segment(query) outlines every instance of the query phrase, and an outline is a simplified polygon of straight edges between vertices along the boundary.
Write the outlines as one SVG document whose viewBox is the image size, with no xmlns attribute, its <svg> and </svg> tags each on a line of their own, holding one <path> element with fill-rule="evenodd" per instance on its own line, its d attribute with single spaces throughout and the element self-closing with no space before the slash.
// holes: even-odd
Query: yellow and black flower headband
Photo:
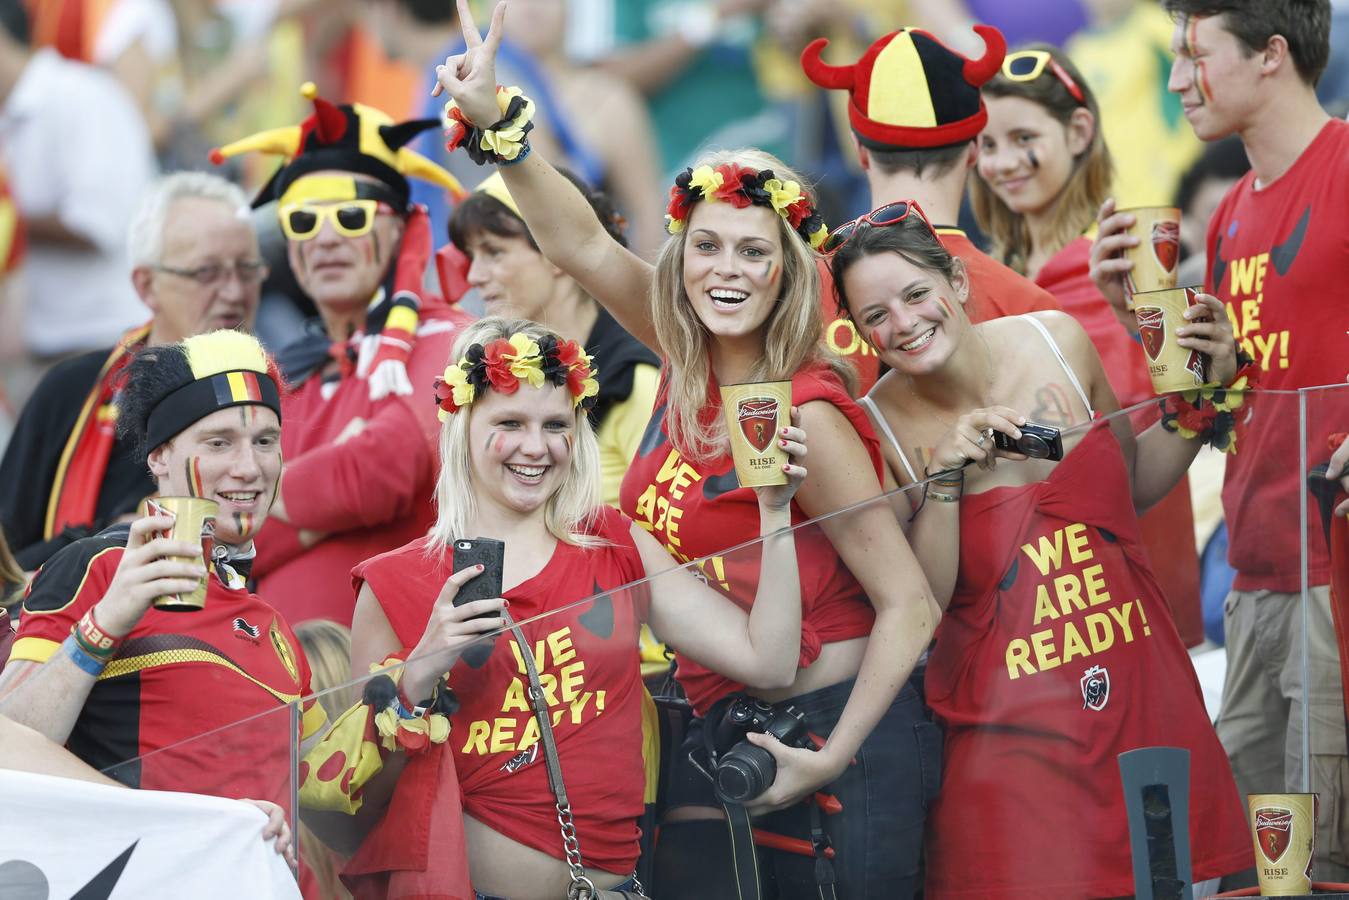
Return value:
<svg viewBox="0 0 1349 900">
<path fill-rule="evenodd" d="M 573 407 L 592 405 L 598 393 L 598 383 L 590 358 L 575 341 L 560 341 L 550 334 L 537 339 L 523 333 L 515 333 L 508 339 L 498 339 L 485 345 L 478 343 L 471 345 L 460 360 L 448 366 L 441 377 L 434 380 L 440 420 L 472 404 L 480 391 L 490 388 L 502 394 L 514 394 L 523 381 L 536 388 L 548 383 L 567 387 L 572 397 Z"/>
<path fill-rule="evenodd" d="M 714 168 L 707 165 L 687 169 L 677 177 L 670 191 L 670 201 L 667 210 L 667 230 L 673 234 L 683 230 L 692 206 L 700 200 L 727 202 L 738 208 L 757 205 L 773 209 L 813 248 L 818 248 L 828 234 L 828 230 L 822 218 L 811 205 L 797 181 L 781 181 L 770 168 L 761 171 L 727 162 Z"/>
</svg>

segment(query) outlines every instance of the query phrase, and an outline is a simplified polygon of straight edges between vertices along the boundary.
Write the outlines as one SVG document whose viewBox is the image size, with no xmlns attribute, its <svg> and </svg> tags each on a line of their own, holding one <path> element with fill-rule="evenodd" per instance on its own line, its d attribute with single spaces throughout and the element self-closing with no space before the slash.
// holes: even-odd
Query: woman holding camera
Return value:
<svg viewBox="0 0 1349 900">
<path fill-rule="evenodd" d="M 843 509 L 879 495 L 881 458 L 870 424 L 847 392 L 847 366 L 823 349 L 814 248 L 825 232 L 808 193 L 781 162 L 756 150 L 713 154 L 677 178 L 668 209 L 672 233 L 653 268 L 605 235 L 579 193 L 520 139 L 525 112 L 511 88 L 496 88 L 493 58 L 503 33 L 504 5 L 497 5 L 486 41 L 478 36 L 465 2 L 458 3 L 469 50 L 440 68 L 440 85 L 453 99 L 447 107 L 454 141 L 468 131 L 467 149 L 494 147 L 494 160 L 541 250 L 664 361 L 658 405 L 622 491 L 622 508 L 654 534 L 676 560 L 701 559 L 704 576 L 741 606 L 751 602 L 754 575 L 723 551 L 753 537 L 752 492 L 740 487 L 733 473 L 717 386 L 744 382 L 788 380 L 815 454 L 830 465 L 813 467 L 792 507 L 794 523 Z M 800 666 L 790 685 L 754 695 L 804 714 L 823 744 L 818 750 L 792 747 L 756 732 L 747 739 L 772 753 L 777 769 L 772 785 L 749 804 L 757 813 L 778 810 L 758 824 L 808 847 L 814 829 L 833 841 L 833 862 L 784 850 L 760 853 L 783 897 L 818 896 L 817 876 L 832 865 L 840 894 L 856 898 L 910 896 L 917 873 L 924 808 L 936 788 L 939 739 L 907 677 L 931 637 L 938 611 L 902 532 L 886 508 L 873 503 L 800 531 L 796 542 L 804 579 Z M 683 751 L 677 755 L 657 852 L 658 891 L 674 896 L 733 896 L 737 874 L 714 788 Z M 678 675 L 695 709 L 713 727 L 744 685 L 681 656 Z M 843 805 L 812 829 L 812 804 L 800 803 L 824 789 Z M 702 720 L 695 720 L 684 751 L 701 746 Z M 485 132 L 472 123 L 500 122 Z M 655 629 L 679 652 L 679 642 Z"/>
<path fill-rule="evenodd" d="M 589 360 L 577 345 L 523 319 L 485 318 L 464 331 L 438 392 L 443 413 L 437 521 L 428 537 L 368 561 L 353 572 L 359 591 L 353 628 L 352 665 L 357 674 L 392 657 L 407 661 L 397 688 L 403 707 L 438 709 L 447 683 L 461 705 L 449 714 L 449 741 L 464 809 L 463 830 L 473 887 L 483 896 L 551 900 L 568 891 L 568 872 L 546 757 L 555 743 L 586 877 L 601 889 L 632 890 L 644 786 L 636 630 L 645 620 L 706 666 L 767 689 L 791 682 L 799 642 L 800 596 L 788 505 L 804 477 L 804 432 L 785 427 L 777 440 L 789 456 L 787 485 L 756 490 L 763 546 L 758 595 L 748 614 L 686 571 L 669 571 L 669 558 L 650 534 L 599 501 L 599 455 L 586 408 L 599 389 Z M 435 840 L 434 855 L 451 854 L 454 834 L 441 809 L 415 811 L 435 778 L 402 766 L 396 752 L 385 761 L 384 789 L 398 776 L 398 792 L 348 874 L 402 868 L 390 846 L 412 835 Z M 454 558 L 484 538 L 504 542 L 500 573 L 504 596 L 456 603 L 456 596 L 482 574 L 484 565 L 455 566 Z M 551 741 L 535 719 L 527 652 L 550 710 Z M 477 638 L 525 622 L 490 644 Z M 360 793 L 379 810 L 368 785 Z M 617 590 L 650 575 L 645 585 Z"/>
<path fill-rule="evenodd" d="M 1136 439 L 1105 377 L 1099 357 L 1081 326 L 1063 312 L 1038 313 L 971 324 L 963 309 L 969 286 L 963 265 L 942 247 L 916 203 L 899 201 L 839 227 L 825 243 L 842 306 L 890 369 L 864 401 L 884 434 L 887 462 L 902 484 L 924 483 L 905 512 L 912 543 L 946 612 L 926 674 L 927 701 L 946 727 L 943 787 L 929 822 L 927 890 L 935 896 L 1116 896 L 1132 894 L 1130 851 L 1116 754 L 1154 745 L 1186 747 L 1191 756 L 1190 824 L 1196 879 L 1215 877 L 1249 865 L 1250 843 L 1227 760 L 1208 721 L 1196 678 L 1140 545 L 1136 513 L 1170 490 L 1200 446 L 1158 424 Z M 1201 294 L 1203 321 L 1193 317 L 1176 335 L 1181 345 L 1211 355 L 1213 380 L 1240 387 L 1231 326 L 1215 298 Z M 1176 406 L 1177 421 L 1200 432 L 1205 413 Z M 1231 412 L 1211 417 L 1207 428 L 1220 443 Z M 1214 398 L 1230 406 L 1240 402 L 1233 393 Z"/>
</svg>

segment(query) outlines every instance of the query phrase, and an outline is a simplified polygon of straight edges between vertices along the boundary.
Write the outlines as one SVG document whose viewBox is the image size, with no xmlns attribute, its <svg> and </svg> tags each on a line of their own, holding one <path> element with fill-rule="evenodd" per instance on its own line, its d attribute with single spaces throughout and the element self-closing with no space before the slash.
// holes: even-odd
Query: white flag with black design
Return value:
<svg viewBox="0 0 1349 900">
<path fill-rule="evenodd" d="M 0 769 L 0 822 L 6 823 L 5 838 L 0 845 L 0 896 L 37 900 L 62 900 L 77 896 L 86 900 L 138 900 L 157 897 L 191 897 L 195 900 L 299 900 L 300 893 L 293 875 L 271 841 L 260 837 L 267 818 L 256 807 L 233 800 L 186 793 L 134 790 Z"/>
</svg>

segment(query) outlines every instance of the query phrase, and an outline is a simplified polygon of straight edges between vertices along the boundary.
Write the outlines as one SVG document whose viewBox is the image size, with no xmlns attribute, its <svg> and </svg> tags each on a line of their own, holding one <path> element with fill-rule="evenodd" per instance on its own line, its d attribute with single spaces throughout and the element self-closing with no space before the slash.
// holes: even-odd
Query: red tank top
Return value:
<svg viewBox="0 0 1349 900">
<path fill-rule="evenodd" d="M 647 616 L 647 595 L 633 591 L 603 594 L 642 578 L 645 572 L 626 517 L 605 507 L 592 532 L 610 545 L 588 549 L 559 542 L 549 563 L 536 576 L 505 592 L 511 612 L 531 644 L 539 675 L 553 713 L 553 727 L 585 864 L 615 873 L 631 872 L 638 856 L 637 818 L 643 811 L 644 767 L 642 754 L 641 685 L 637 647 L 638 628 Z M 451 670 L 449 681 L 462 705 L 452 718 L 450 737 L 466 813 L 505 836 L 561 859 L 562 845 L 535 719 L 527 696 L 528 678 L 515 640 L 501 634 L 484 660 L 467 653 Z M 452 568 L 452 553 L 439 560 L 427 559 L 425 537 L 360 564 L 351 573 L 357 589 L 368 582 L 402 645 L 412 648 L 422 636 L 432 606 Z"/>
<path fill-rule="evenodd" d="M 729 454 L 702 465 L 686 459 L 672 445 L 664 428 L 667 394 L 663 380 L 653 416 L 621 487 L 620 508 L 655 536 L 679 563 L 697 559 L 706 580 L 746 610 L 752 605 L 759 579 L 760 557 L 758 544 L 727 553 L 727 549 L 759 538 L 758 498 L 752 488 L 740 488 Z M 862 589 L 822 530 L 811 526 L 797 532 L 796 545 L 803 610 L 800 667 L 807 667 L 818 657 L 822 644 L 869 635 L 875 615 Z M 854 426 L 879 474 L 874 493 L 879 495 L 880 449 L 870 423 L 834 373 L 822 364 L 798 372 L 792 380 L 792 402 L 796 407 L 818 399 L 835 405 Z M 702 713 L 718 699 L 744 686 L 679 655 L 678 676 L 695 708 Z M 703 415 L 722 415 L 717 386 L 712 383 Z M 791 520 L 796 524 L 808 518 L 794 502 Z"/>
<path fill-rule="evenodd" d="M 1219 876 L 1252 864 L 1244 811 L 1224 752 L 1208 720 L 1196 676 L 1146 562 L 1122 455 L 1106 421 L 1099 421 L 1044 482 L 966 495 L 961 508 L 960 575 L 927 666 L 927 700 L 946 727 L 944 783 L 929 820 L 928 890 L 934 897 L 1119 897 L 1133 892 L 1130 847 L 1117 754 L 1150 745 L 1183 747 L 1191 753 L 1190 829 L 1195 880 Z"/>
</svg>

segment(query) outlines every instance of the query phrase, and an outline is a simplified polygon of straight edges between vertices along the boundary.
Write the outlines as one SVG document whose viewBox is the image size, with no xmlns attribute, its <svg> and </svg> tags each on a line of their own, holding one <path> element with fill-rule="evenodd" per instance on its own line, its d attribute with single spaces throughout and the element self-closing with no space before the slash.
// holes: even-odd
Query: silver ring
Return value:
<svg viewBox="0 0 1349 900">
<path fill-rule="evenodd" d="M 978 439 L 976 442 L 976 446 L 982 447 L 986 442 L 988 438 L 987 433 L 981 431 Z"/>
</svg>

